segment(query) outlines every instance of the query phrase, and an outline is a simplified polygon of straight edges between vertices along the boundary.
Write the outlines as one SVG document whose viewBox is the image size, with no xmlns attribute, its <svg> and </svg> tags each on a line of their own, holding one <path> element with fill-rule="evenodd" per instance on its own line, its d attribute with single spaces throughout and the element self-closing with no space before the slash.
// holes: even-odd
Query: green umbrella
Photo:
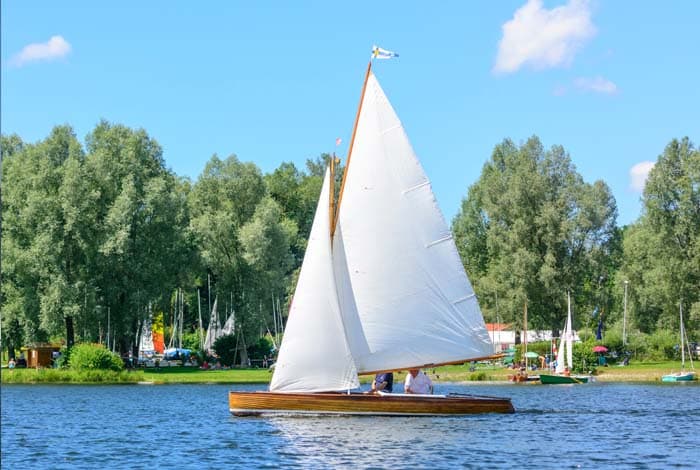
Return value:
<svg viewBox="0 0 700 470">
<path fill-rule="evenodd" d="M 531 358 L 537 358 L 540 356 L 537 353 L 530 351 L 524 355 L 524 357 Z"/>
</svg>

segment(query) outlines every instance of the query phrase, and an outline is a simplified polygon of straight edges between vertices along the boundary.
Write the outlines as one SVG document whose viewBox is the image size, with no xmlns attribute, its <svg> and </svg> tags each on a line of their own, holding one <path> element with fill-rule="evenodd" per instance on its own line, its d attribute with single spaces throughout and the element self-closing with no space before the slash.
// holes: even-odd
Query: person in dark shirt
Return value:
<svg viewBox="0 0 700 470">
<path fill-rule="evenodd" d="M 384 373 L 380 373 L 376 375 L 374 380 L 371 386 L 373 394 L 380 391 L 385 392 L 391 393 L 393 389 L 393 372 L 386 372 Z"/>
</svg>

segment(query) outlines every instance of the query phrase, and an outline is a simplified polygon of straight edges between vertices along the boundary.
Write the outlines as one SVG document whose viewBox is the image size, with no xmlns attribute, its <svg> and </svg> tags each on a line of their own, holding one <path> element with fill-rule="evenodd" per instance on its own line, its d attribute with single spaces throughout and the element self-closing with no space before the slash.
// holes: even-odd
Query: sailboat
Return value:
<svg viewBox="0 0 700 470">
<path fill-rule="evenodd" d="M 213 352 L 213 346 L 215 342 L 222 334 L 222 328 L 221 326 L 217 308 L 218 297 L 215 297 L 214 303 L 210 313 L 210 319 L 204 343 L 204 350 L 206 353 L 211 355 Z"/>
<path fill-rule="evenodd" d="M 681 343 L 680 341 L 681 355 L 681 368 L 680 372 L 673 373 L 662 376 L 662 382 L 679 382 L 692 381 L 697 379 L 692 358 L 692 354 L 689 349 L 688 354 L 690 360 L 691 370 L 685 370 L 685 349 L 687 345 L 687 340 L 683 320 L 682 303 L 679 304 L 680 326 L 680 335 Z"/>
<path fill-rule="evenodd" d="M 369 60 L 339 196 L 334 199 L 335 156 L 327 168 L 310 235 L 269 391 L 229 392 L 229 408 L 233 415 L 285 414 L 446 415 L 514 411 L 510 399 L 478 396 L 454 395 L 371 394 L 359 392 L 359 375 L 460 363 L 491 357 L 492 347 L 479 306 L 446 223 L 438 207 L 429 182 L 394 111 L 371 69 L 373 60 Z"/>
<path fill-rule="evenodd" d="M 143 320 L 139 334 L 138 353 L 138 362 L 141 364 L 153 358 L 156 353 L 153 339 L 152 324 L 150 316 L 149 316 Z"/>
<path fill-rule="evenodd" d="M 565 328 L 561 335 L 559 348 L 557 353 L 555 374 L 540 374 L 540 382 L 543 384 L 564 384 L 587 383 L 592 378 L 584 375 L 571 375 L 570 372 L 573 368 L 573 340 L 574 336 L 573 332 L 570 293 L 567 292 L 568 313 Z"/>
</svg>

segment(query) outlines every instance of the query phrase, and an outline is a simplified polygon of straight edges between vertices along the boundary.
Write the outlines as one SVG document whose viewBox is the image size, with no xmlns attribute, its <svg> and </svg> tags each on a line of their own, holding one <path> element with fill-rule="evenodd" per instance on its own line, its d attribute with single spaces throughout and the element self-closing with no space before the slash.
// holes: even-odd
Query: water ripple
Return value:
<svg viewBox="0 0 700 470">
<path fill-rule="evenodd" d="M 512 397 L 517 412 L 512 415 L 482 415 L 462 417 L 397 418 L 379 417 L 318 417 L 232 418 L 227 409 L 227 393 L 231 386 L 214 385 L 124 386 L 2 386 L 1 468 L 124 468 L 145 469 L 175 467 L 180 469 L 223 468 L 428 468 L 697 468 L 700 439 L 697 431 L 700 412 L 700 386 L 672 387 L 636 384 L 598 384 L 570 387 L 439 384 L 438 393 L 460 392 Z M 240 386 L 241 391 L 255 386 Z"/>
</svg>

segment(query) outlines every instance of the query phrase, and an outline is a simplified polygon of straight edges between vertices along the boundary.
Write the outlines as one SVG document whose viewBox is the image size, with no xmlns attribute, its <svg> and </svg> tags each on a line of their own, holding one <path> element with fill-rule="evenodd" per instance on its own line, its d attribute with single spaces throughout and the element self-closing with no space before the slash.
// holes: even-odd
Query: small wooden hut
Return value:
<svg viewBox="0 0 700 470">
<path fill-rule="evenodd" d="M 34 343 L 22 348 L 23 351 L 27 360 L 27 367 L 35 368 L 46 367 L 50 367 L 53 365 L 54 353 L 58 353 L 61 348 L 61 344 L 43 343 Z"/>
</svg>

